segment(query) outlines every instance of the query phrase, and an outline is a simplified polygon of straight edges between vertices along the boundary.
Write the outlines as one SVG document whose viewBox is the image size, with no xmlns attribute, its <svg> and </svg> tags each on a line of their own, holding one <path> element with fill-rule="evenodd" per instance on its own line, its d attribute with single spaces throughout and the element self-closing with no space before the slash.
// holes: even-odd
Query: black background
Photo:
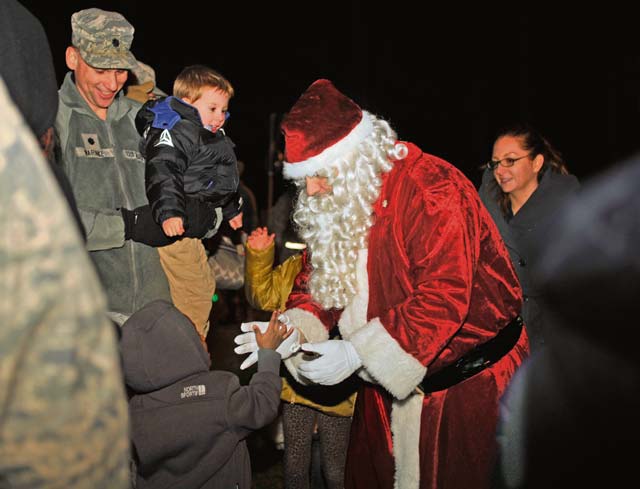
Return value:
<svg viewBox="0 0 640 489">
<path fill-rule="evenodd" d="M 163 7 L 154 2 L 112 1 L 22 1 L 42 22 L 49 37 L 60 83 L 65 73 L 64 51 L 71 39 L 70 14 L 93 6 L 122 13 L 136 28 L 132 50 L 136 57 L 155 68 L 159 87 L 170 93 L 173 79 L 185 65 L 200 63 L 209 65 L 230 79 L 237 92 L 231 103 L 227 132 L 236 143 L 238 156 L 247 163 L 244 178 L 256 194 L 262 209 L 266 204 L 270 117 L 278 120 L 316 78 L 327 78 L 364 108 L 387 119 L 402 138 L 457 165 L 477 186 L 481 177 L 477 167 L 490 158 L 494 133 L 501 125 L 517 119 L 531 121 L 561 151 L 571 171 L 583 180 L 635 153 L 639 146 L 640 120 L 640 36 L 632 12 L 609 3 L 593 10 L 557 3 L 555 7 L 529 2 L 524 8 L 497 6 L 470 7 L 458 1 L 443 7 L 417 1 L 368 2 L 359 0 L 338 2 L 182 1 Z M 276 174 L 276 196 L 282 187 Z"/>
</svg>

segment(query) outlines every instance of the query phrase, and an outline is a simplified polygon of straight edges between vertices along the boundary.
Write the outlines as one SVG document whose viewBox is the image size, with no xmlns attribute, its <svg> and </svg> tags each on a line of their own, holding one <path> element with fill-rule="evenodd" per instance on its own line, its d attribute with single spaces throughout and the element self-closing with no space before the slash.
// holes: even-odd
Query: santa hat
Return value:
<svg viewBox="0 0 640 489">
<path fill-rule="evenodd" d="M 352 100 L 337 90 L 331 81 L 324 79 L 318 79 L 300 97 L 283 120 L 281 126 L 285 139 L 285 157 L 283 172 L 285 178 L 296 179 L 316 174 L 319 170 L 333 166 L 337 160 L 354 149 L 373 132 L 372 116 L 361 108 Z"/>
</svg>

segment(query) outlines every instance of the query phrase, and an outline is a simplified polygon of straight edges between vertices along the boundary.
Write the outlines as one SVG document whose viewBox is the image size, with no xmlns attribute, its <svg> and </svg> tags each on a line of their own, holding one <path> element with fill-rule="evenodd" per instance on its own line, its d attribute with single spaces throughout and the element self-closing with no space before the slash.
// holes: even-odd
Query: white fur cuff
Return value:
<svg viewBox="0 0 640 489">
<path fill-rule="evenodd" d="M 289 318 L 289 324 L 299 329 L 305 339 L 304 342 L 315 343 L 325 341 L 329 338 L 327 329 L 321 321 L 313 314 L 305 310 L 297 308 L 285 310 L 284 314 Z M 296 368 L 302 359 L 302 352 L 298 352 L 283 362 L 293 377 L 299 382 L 304 385 L 308 385 L 309 381 L 299 375 Z"/>
<path fill-rule="evenodd" d="M 327 340 L 329 338 L 327 329 L 321 321 L 313 314 L 305 310 L 297 308 L 287 310 L 284 314 L 289 318 L 291 326 L 298 328 L 304 336 L 306 342 L 315 343 Z"/>
<path fill-rule="evenodd" d="M 352 335 L 349 339 L 357 351 L 368 374 L 397 399 L 404 399 L 410 394 L 424 377 L 427 370 L 421 363 L 403 349 L 393 337 L 391 337 L 378 318 L 374 318 Z"/>
</svg>

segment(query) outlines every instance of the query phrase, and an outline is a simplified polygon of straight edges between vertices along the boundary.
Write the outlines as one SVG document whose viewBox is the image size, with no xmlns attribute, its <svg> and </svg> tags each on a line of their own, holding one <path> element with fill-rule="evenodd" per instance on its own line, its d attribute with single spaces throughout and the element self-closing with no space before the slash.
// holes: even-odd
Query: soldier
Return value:
<svg viewBox="0 0 640 489">
<path fill-rule="evenodd" d="M 144 175 L 145 163 L 139 151 L 140 138 L 134 122 L 140 104 L 126 97 L 122 90 L 130 70 L 138 68 L 138 64 L 130 50 L 134 32 L 133 27 L 120 13 L 91 8 L 74 13 L 71 18 L 72 44 L 66 49 L 65 58 L 69 70 L 59 91 L 60 105 L 56 121 L 63 166 L 70 180 L 88 238 L 87 246 L 107 293 L 109 314 L 119 324 L 140 307 L 155 299 L 170 300 L 169 287 L 156 250 L 149 247 L 168 244 L 167 238 L 151 217 L 145 192 Z M 214 225 L 215 217 L 205 205 L 195 201 L 196 211 L 205 231 Z"/>
</svg>

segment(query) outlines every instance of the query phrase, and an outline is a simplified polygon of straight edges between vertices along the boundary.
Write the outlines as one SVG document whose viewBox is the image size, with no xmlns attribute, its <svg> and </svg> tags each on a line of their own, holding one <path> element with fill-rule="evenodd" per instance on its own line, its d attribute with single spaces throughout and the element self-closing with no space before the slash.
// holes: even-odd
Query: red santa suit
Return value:
<svg viewBox="0 0 640 489">
<path fill-rule="evenodd" d="M 509 351 L 493 364 L 472 376 L 445 389 L 424 394 L 417 389 L 421 381 L 456 363 L 461 357 L 493 338 L 520 313 L 522 297 L 518 281 L 500 236 L 471 182 L 454 166 L 407 143 L 403 143 L 409 151 L 384 175 L 379 197 L 373 207 L 374 221 L 368 235 L 368 249 L 359 251 L 357 270 L 358 293 L 344 310 L 324 310 L 311 296 L 306 287 L 310 268 L 308 264 L 297 278 L 287 305 L 287 315 L 310 342 L 328 340 L 328 331 L 337 324 L 342 338 L 352 343 L 363 364 L 358 373 L 365 381 L 357 397 L 346 470 L 346 486 L 352 488 L 488 488 L 496 456 L 496 429 L 500 399 L 512 375 L 528 353 L 528 341 L 524 327 Z M 347 141 L 364 123 L 358 120 L 345 137 Z M 284 120 L 283 129 L 293 135 L 294 122 Z M 295 372 L 296 355 L 287 361 L 289 369 Z M 336 88 L 311 85 L 309 92 Z M 364 111 L 360 116 L 362 120 L 372 117 Z M 358 143 L 362 137 L 355 137 L 350 143 Z M 289 173 L 299 163 L 290 163 Z"/>
</svg>

